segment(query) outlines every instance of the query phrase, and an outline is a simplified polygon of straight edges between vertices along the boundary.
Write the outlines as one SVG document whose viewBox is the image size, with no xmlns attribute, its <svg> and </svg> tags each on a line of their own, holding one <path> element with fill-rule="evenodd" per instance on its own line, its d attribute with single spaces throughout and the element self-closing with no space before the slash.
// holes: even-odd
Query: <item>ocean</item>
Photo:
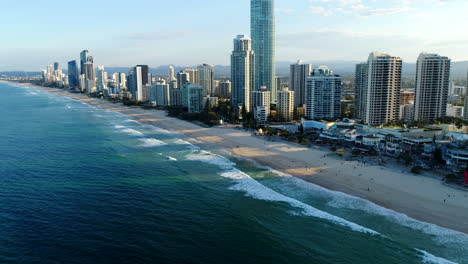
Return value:
<svg viewBox="0 0 468 264">
<path fill-rule="evenodd" d="M 0 250 L 0 263 L 94 263 L 217 263 L 461 263 L 468 263 L 468 235 L 417 221 L 364 200 L 326 189 L 254 164 L 247 160 L 219 156 L 189 143 L 183 135 L 140 123 L 125 115 L 96 108 L 86 104 L 31 88 L 0 83 Z"/>
</svg>

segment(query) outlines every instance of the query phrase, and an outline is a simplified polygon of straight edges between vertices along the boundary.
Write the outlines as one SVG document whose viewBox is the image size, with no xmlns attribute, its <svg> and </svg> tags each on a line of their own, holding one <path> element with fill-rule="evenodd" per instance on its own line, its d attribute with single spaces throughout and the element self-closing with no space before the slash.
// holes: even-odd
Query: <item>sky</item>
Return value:
<svg viewBox="0 0 468 264">
<path fill-rule="evenodd" d="M 147 64 L 153 67 L 170 64 L 179 65 L 194 65 L 202 63 L 229 65 L 233 37 L 239 34 L 250 34 L 250 0 L 180 0 L 176 1 L 150 0 L 98 0 L 63 1 L 53 0 L 30 0 L 10 1 L 2 6 L 0 17 L 0 71 L 15 70 L 38 71 L 57 61 L 64 65 L 71 60 L 78 59 L 80 50 L 88 49 L 93 56 L 96 64 L 111 67 Z M 448 56 L 454 61 L 468 60 L 468 0 L 275 0 L 277 48 L 277 61 L 365 61 L 371 51 L 379 51 L 402 57 L 405 62 L 414 62 L 420 52 L 432 52 Z"/>
</svg>

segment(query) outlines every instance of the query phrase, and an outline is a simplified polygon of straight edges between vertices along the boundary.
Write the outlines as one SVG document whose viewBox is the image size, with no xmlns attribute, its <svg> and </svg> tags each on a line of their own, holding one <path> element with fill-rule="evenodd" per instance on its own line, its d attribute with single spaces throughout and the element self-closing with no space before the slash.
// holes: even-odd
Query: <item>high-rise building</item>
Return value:
<svg viewBox="0 0 468 264">
<path fill-rule="evenodd" d="M 341 103 L 342 83 L 342 79 L 339 75 L 335 75 L 328 67 L 322 66 L 315 71 L 314 70 L 313 76 L 306 78 L 306 108 L 305 115 L 307 119 L 314 120 L 331 120 L 333 121 L 341 118 Z"/>
<path fill-rule="evenodd" d="M 92 62 L 86 62 L 84 65 L 84 74 L 86 86 L 85 88 L 87 94 L 96 92 L 96 76 L 95 72 L 94 63 Z"/>
<path fill-rule="evenodd" d="M 295 107 L 300 107 L 306 103 L 306 79 L 311 76 L 312 72 L 312 64 L 303 64 L 301 60 L 300 60 L 295 64 L 290 65 L 290 73 L 289 86 L 290 90 L 295 92 Z"/>
<path fill-rule="evenodd" d="M 60 70 L 60 66 L 59 62 L 54 62 L 54 71 Z"/>
<path fill-rule="evenodd" d="M 104 66 L 98 66 L 97 69 L 97 87 L 98 91 L 103 91 L 107 89 L 107 74 L 105 71 L 105 70 Z"/>
<path fill-rule="evenodd" d="M 168 75 L 168 80 L 171 81 L 176 80 L 175 75 L 175 70 L 173 66 L 169 66 Z"/>
<path fill-rule="evenodd" d="M 145 75 L 147 80 L 148 76 L 148 75 L 144 73 L 144 69 L 145 68 L 140 65 L 136 65 L 138 66 L 133 67 L 129 73 L 128 78 L 128 88 L 133 100 L 138 101 L 143 101 L 144 99 L 144 86 L 147 86 L 144 83 Z"/>
<path fill-rule="evenodd" d="M 395 121 L 399 119 L 400 103 L 401 77 L 402 69 L 402 58 L 380 53 L 374 52 L 370 54 L 368 61 L 366 98 L 365 113 L 365 122 L 372 126 L 376 126 L 383 125 L 391 121 Z"/>
<path fill-rule="evenodd" d="M 207 64 L 197 65 L 197 69 L 199 73 L 199 83 L 204 89 L 204 96 L 213 96 L 214 94 L 214 66 L 212 65 Z"/>
<path fill-rule="evenodd" d="M 173 106 L 181 106 L 182 104 L 182 93 L 181 89 L 176 88 L 174 89 L 170 89 L 170 105 Z"/>
<path fill-rule="evenodd" d="M 406 121 L 410 121 L 414 120 L 414 104 L 405 104 L 400 106 L 400 118 L 398 119 Z"/>
<path fill-rule="evenodd" d="M 365 120 L 367 97 L 367 81 L 368 63 L 361 63 L 356 65 L 355 80 L 355 118 L 361 120 Z"/>
<path fill-rule="evenodd" d="M 234 46 L 231 58 L 231 63 L 232 99 L 232 105 L 237 110 L 245 105 L 246 111 L 251 111 L 251 93 L 254 89 L 254 64 L 255 58 L 252 49 L 252 43 L 251 39 L 244 35 L 239 35 L 233 40 Z"/>
<path fill-rule="evenodd" d="M 137 67 L 141 68 L 142 76 L 142 84 L 145 85 L 150 85 L 151 83 L 149 71 L 149 66 L 147 65 L 138 65 L 135 67 Z"/>
<path fill-rule="evenodd" d="M 270 99 L 273 104 L 276 100 L 275 73 L 275 29 L 274 0 L 251 0 L 251 27 L 252 45 L 255 56 L 255 90 L 258 90 L 265 85 L 271 93 Z"/>
<path fill-rule="evenodd" d="M 277 100 L 277 112 L 283 120 L 288 122 L 294 119 L 294 110 L 295 92 L 293 91 L 289 91 L 289 89 L 285 87 L 282 91 L 278 91 Z"/>
<path fill-rule="evenodd" d="M 271 98 L 270 99 L 271 92 L 267 89 L 268 88 L 264 86 L 257 90 L 252 92 L 252 111 L 253 109 L 255 119 L 256 119 L 261 122 L 266 122 L 269 114 L 270 114 L 270 110 Z"/>
<path fill-rule="evenodd" d="M 436 54 L 429 54 L 423 53 L 418 56 L 416 71 L 416 89 L 414 119 L 420 121 L 433 121 L 441 117 L 446 116 L 447 112 L 447 101 L 450 75 L 451 61 L 448 57 L 440 56 Z"/>
<path fill-rule="evenodd" d="M 71 89 L 75 89 L 79 87 L 80 83 L 79 82 L 79 75 L 80 75 L 76 59 L 72 61 L 68 62 L 68 74 L 69 86 Z"/>
<path fill-rule="evenodd" d="M 90 63 L 94 63 L 93 57 L 90 55 L 88 50 L 83 50 L 80 54 L 80 64 L 81 74 L 85 74 L 85 63 L 92 62 Z"/>
<path fill-rule="evenodd" d="M 212 91 L 213 96 L 218 97 L 220 96 L 220 92 L 219 88 L 221 87 L 219 87 L 220 81 L 218 80 L 214 80 L 213 85 L 213 93 Z"/>
<path fill-rule="evenodd" d="M 200 78 L 198 70 L 188 68 L 190 69 L 185 69 L 184 72 L 188 74 L 188 79 L 190 83 L 195 84 L 200 84 Z"/>
<path fill-rule="evenodd" d="M 151 86 L 151 93 L 150 100 L 151 102 L 155 102 L 157 106 L 166 106 L 170 105 L 170 89 L 168 84 L 167 84 L 163 81 L 157 81 L 156 83 Z"/>
<path fill-rule="evenodd" d="M 224 98 L 230 98 L 231 96 L 231 82 L 229 81 L 219 82 L 219 97 Z"/>
<path fill-rule="evenodd" d="M 48 65 L 47 70 L 47 76 L 53 76 L 53 66 L 52 65 Z"/>
<path fill-rule="evenodd" d="M 204 89 L 202 86 L 195 84 L 186 84 L 188 92 L 188 109 L 190 113 L 198 113 L 203 111 L 204 107 L 203 102 L 204 102 L 203 97 Z"/>
<path fill-rule="evenodd" d="M 180 89 L 182 97 L 182 105 L 186 107 L 188 107 L 188 88 L 186 85 L 190 83 L 190 78 L 189 74 L 184 71 L 179 71 L 181 72 L 177 73 L 177 85 L 178 89 Z"/>
<path fill-rule="evenodd" d="M 281 77 L 277 77 L 275 78 L 276 88 L 277 92 L 282 91 L 288 89 L 289 91 L 289 80 L 287 78 Z"/>
</svg>

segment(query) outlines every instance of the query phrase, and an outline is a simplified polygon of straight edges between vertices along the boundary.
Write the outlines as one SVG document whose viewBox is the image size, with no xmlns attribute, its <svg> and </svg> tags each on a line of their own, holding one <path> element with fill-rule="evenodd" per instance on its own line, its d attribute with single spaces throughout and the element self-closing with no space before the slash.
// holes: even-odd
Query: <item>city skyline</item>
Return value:
<svg viewBox="0 0 468 264">
<path fill-rule="evenodd" d="M 9 21 L 15 21 L 15 27 L 4 30 L 9 39 L 0 44 L 0 70 L 36 70 L 51 61 L 59 61 L 63 64 L 77 59 L 76 50 L 88 49 L 99 59 L 95 64 L 110 67 L 134 65 L 140 63 L 151 65 L 195 65 L 202 63 L 228 66 L 232 37 L 241 33 L 250 36 L 249 9 L 250 0 L 222 3 L 206 0 L 206 8 L 196 15 L 211 19 L 194 20 L 193 10 L 198 3 L 186 3 L 175 16 L 170 3 L 153 3 L 148 1 L 138 7 L 126 5 L 121 1 L 93 3 L 84 0 L 81 6 L 71 6 L 67 3 L 52 1 L 45 3 L 28 3 L 32 7 L 26 9 L 15 2 L 8 5 L 0 21 L 7 26 Z M 423 51 L 444 54 L 454 61 L 468 60 L 468 51 L 463 47 L 468 38 L 458 32 L 458 28 L 464 28 L 468 23 L 463 13 L 468 4 L 458 0 L 450 1 L 432 0 L 422 8 L 421 0 L 410 1 L 398 0 L 385 1 L 347 0 L 280 1 L 276 3 L 275 13 L 277 20 L 277 61 L 294 61 L 300 58 L 305 61 L 326 60 L 362 61 L 370 51 L 386 52 L 400 56 L 407 62 L 415 62 L 419 53 Z M 135 19 L 133 15 L 145 9 L 156 12 Z M 70 27 L 69 21 L 84 21 L 82 27 Z M 96 12 L 79 12 L 86 7 L 92 7 Z M 236 23 L 214 23 L 220 19 L 230 22 L 235 18 Z M 41 20 L 41 27 L 30 27 Z M 117 15 L 121 20 L 109 19 Z M 189 47 L 186 41 L 187 37 L 191 39 Z M 440 24 L 440 20 L 450 22 Z M 454 26 L 448 28 L 447 23 Z"/>
</svg>

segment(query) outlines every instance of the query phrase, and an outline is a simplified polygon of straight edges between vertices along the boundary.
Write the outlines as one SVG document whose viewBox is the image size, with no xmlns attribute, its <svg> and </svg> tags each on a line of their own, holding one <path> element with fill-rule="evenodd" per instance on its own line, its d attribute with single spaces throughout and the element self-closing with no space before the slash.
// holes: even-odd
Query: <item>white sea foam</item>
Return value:
<svg viewBox="0 0 468 264">
<path fill-rule="evenodd" d="M 140 146 L 143 147 L 155 147 L 165 145 L 167 144 L 159 140 L 152 138 L 141 138 L 143 139 L 138 139 L 144 143 Z"/>
<path fill-rule="evenodd" d="M 118 129 L 124 129 L 125 127 L 126 126 L 117 125 L 113 126 Z"/>
<path fill-rule="evenodd" d="M 204 151 L 200 151 L 199 155 L 194 153 L 187 155 L 187 159 L 200 161 L 215 165 L 225 170 L 221 175 L 222 176 L 236 181 L 235 185 L 231 187 L 232 190 L 243 191 L 249 196 L 256 199 L 274 202 L 285 202 L 292 206 L 302 210 L 302 214 L 318 218 L 324 219 L 349 228 L 355 231 L 378 235 L 377 232 L 333 215 L 319 210 L 309 205 L 281 194 L 263 185 L 243 172 L 235 168 L 235 164 L 224 157 Z"/>
<path fill-rule="evenodd" d="M 468 235 L 460 232 L 448 229 L 432 224 L 416 220 L 406 215 L 383 207 L 364 199 L 340 192 L 330 190 L 284 173 L 275 170 L 269 169 L 277 175 L 288 179 L 289 182 L 294 184 L 299 187 L 308 190 L 312 193 L 328 200 L 328 205 L 337 208 L 342 208 L 365 211 L 370 214 L 382 216 L 397 224 L 421 231 L 426 234 L 433 235 L 435 236 L 435 241 L 443 244 L 449 242 L 461 245 L 468 245 Z"/>
<path fill-rule="evenodd" d="M 200 148 L 194 145 L 187 141 L 180 139 L 176 139 L 171 141 L 171 144 L 180 145 L 186 145 L 188 149 L 192 150 L 193 151 L 199 151 L 200 149 Z"/>
<path fill-rule="evenodd" d="M 132 119 L 128 119 L 123 121 L 124 122 L 130 123 L 128 122 L 138 123 L 138 121 Z"/>
<path fill-rule="evenodd" d="M 124 128 L 126 129 L 122 129 L 121 131 L 128 134 L 136 136 L 143 136 L 144 134 L 136 130 L 129 128 Z"/>
<path fill-rule="evenodd" d="M 425 251 L 418 249 L 415 250 L 422 254 L 422 262 L 426 264 L 458 264 L 456 263 L 443 258 L 437 257 Z"/>
</svg>

